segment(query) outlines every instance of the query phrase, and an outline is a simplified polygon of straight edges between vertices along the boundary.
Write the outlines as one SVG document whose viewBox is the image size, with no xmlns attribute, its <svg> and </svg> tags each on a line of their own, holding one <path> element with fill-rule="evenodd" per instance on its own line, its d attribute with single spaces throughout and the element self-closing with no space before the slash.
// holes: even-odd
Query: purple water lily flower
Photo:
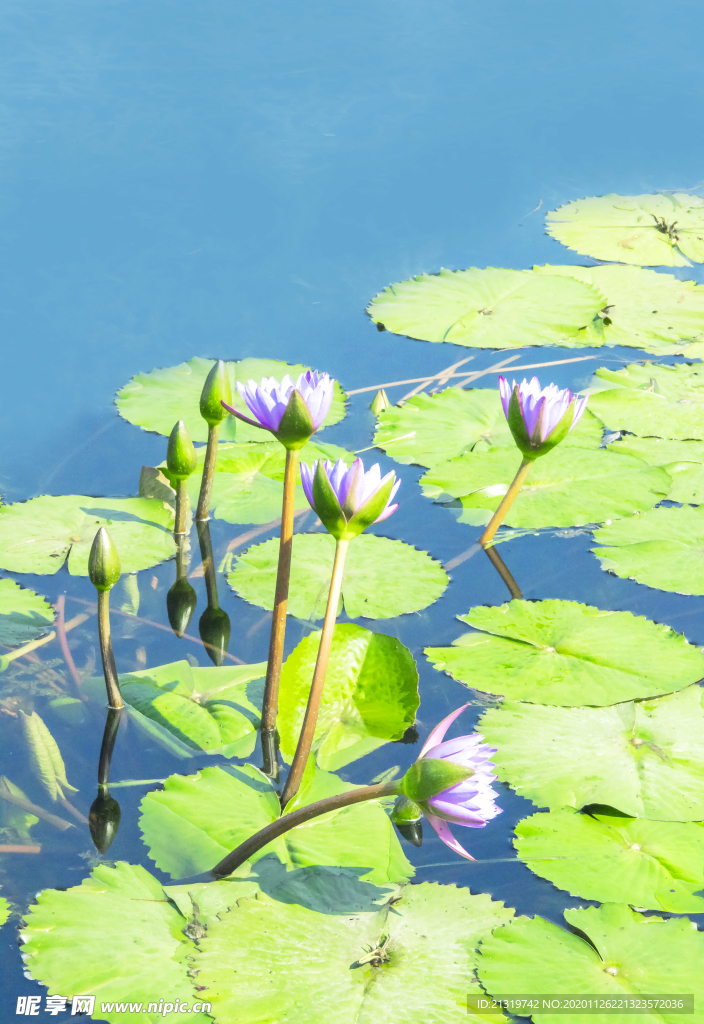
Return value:
<svg viewBox="0 0 704 1024">
<path fill-rule="evenodd" d="M 302 463 L 300 469 L 303 488 L 310 504 L 330 533 L 338 539 L 351 539 L 372 524 L 385 520 L 399 507 L 392 503 L 401 481 L 396 479 L 393 471 L 382 477 L 378 463 L 365 472 L 363 461 L 358 457 L 349 467 L 341 458 L 334 465 L 329 461 L 316 461 L 312 466 Z"/>
<path fill-rule="evenodd" d="M 534 458 L 547 452 L 558 443 L 577 425 L 586 408 L 588 397 L 577 398 L 570 389 L 559 389 L 554 383 L 541 390 L 540 383 L 535 375 L 529 383 L 525 378 L 519 386 L 514 380 L 510 386 L 506 378 L 499 376 L 499 391 L 504 412 L 517 445 L 524 454 Z"/>
<path fill-rule="evenodd" d="M 469 705 L 467 703 L 443 719 L 431 732 L 419 755 L 419 759 L 424 757 L 449 761 L 472 770 L 474 774 L 467 779 L 431 797 L 422 809 L 426 818 L 441 840 L 455 852 L 470 860 L 475 860 L 454 837 L 447 822 L 480 829 L 502 811 L 493 801 L 498 797 L 490 784 L 497 778 L 492 772 L 494 765 L 490 759 L 497 751 L 483 742 L 483 736 L 477 733 L 463 736 L 443 742 L 447 729 Z"/>
<path fill-rule="evenodd" d="M 298 393 L 299 405 L 306 407 L 299 410 L 306 421 L 304 430 L 309 436 L 319 429 L 328 413 L 332 402 L 335 381 L 326 373 L 320 373 L 316 370 L 310 370 L 300 374 L 295 383 L 290 375 L 286 374 L 280 382 L 274 377 L 263 378 L 260 384 L 250 379 L 247 385 L 237 381 L 236 386 L 254 419 L 245 416 L 226 403 L 222 403 L 230 413 L 251 425 L 262 427 L 278 436 L 284 415 L 291 404 L 294 394 Z"/>
</svg>

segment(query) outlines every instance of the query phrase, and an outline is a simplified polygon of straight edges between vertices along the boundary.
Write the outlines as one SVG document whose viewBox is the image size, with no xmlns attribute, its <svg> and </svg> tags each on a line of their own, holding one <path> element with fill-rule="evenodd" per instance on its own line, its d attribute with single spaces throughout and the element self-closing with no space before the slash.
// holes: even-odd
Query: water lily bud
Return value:
<svg viewBox="0 0 704 1024">
<path fill-rule="evenodd" d="M 391 404 L 384 389 L 383 388 L 378 390 L 370 406 L 371 410 L 375 416 L 379 416 L 384 411 L 389 408 L 390 408 Z"/>
<path fill-rule="evenodd" d="M 217 667 L 223 664 L 230 638 L 231 628 L 229 616 L 222 609 L 209 607 L 203 612 L 199 621 L 199 635 L 205 646 L 206 652 Z"/>
<path fill-rule="evenodd" d="M 473 770 L 451 761 L 426 757 L 422 757 L 409 768 L 401 782 L 403 792 L 410 800 L 422 805 L 441 792 L 466 780 L 474 774 Z"/>
<path fill-rule="evenodd" d="M 185 577 L 179 577 L 168 591 L 166 599 L 167 613 L 170 625 L 177 637 L 182 638 L 186 632 L 197 603 L 197 597 L 196 592 Z"/>
<path fill-rule="evenodd" d="M 211 369 L 205 381 L 200 400 L 200 413 L 209 426 L 215 426 L 221 423 L 227 416 L 227 412 L 222 403 L 231 403 L 231 390 L 225 362 L 219 359 Z"/>
<path fill-rule="evenodd" d="M 568 389 L 562 390 L 552 383 L 541 391 L 537 377 L 533 377 L 529 383 L 525 378 L 519 386 L 514 380 L 511 387 L 502 375 L 499 379 L 499 390 L 504 412 L 515 443 L 526 459 L 534 459 L 549 452 L 577 425 L 586 408 L 588 397 L 579 399 Z"/>
<path fill-rule="evenodd" d="M 187 479 L 195 470 L 197 463 L 197 455 L 188 431 L 183 421 L 179 420 L 175 425 L 169 437 L 166 462 L 168 471 L 171 481 L 176 481 Z"/>
<path fill-rule="evenodd" d="M 96 798 L 91 806 L 89 813 L 89 828 L 95 847 L 101 855 L 105 854 L 115 838 L 120 825 L 121 813 L 119 804 L 109 793 L 101 787 Z"/>
<path fill-rule="evenodd" d="M 91 581 L 98 591 L 109 591 L 119 580 L 121 572 L 120 560 L 114 544 L 106 528 L 101 526 L 95 537 L 89 554 L 88 567 L 88 574 Z"/>
</svg>

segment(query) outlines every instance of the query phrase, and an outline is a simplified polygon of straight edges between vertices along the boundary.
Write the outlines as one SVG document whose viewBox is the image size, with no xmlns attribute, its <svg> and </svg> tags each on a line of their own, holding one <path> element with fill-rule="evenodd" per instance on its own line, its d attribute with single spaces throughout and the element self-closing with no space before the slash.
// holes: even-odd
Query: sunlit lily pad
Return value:
<svg viewBox="0 0 704 1024">
<path fill-rule="evenodd" d="M 387 902 L 373 912 L 340 917 L 318 913 L 295 904 L 284 906 L 265 896 L 244 900 L 213 924 L 202 941 L 194 967 L 217 1021 L 245 1024 L 284 1020 L 290 1024 L 399 1024 L 411 1021 L 450 1024 L 461 1021 L 499 1023 L 502 1014 L 467 1014 L 467 993 L 481 992 L 472 974 L 477 959 L 476 946 L 496 927 L 510 920 L 514 912 L 485 894 L 473 895 L 466 889 L 425 883 L 405 887 L 390 907 Z M 388 937 L 388 963 L 358 965 L 370 947 L 375 948 L 383 935 Z"/>
<path fill-rule="evenodd" d="M 630 196 L 611 194 L 572 201 L 549 213 L 546 218 L 546 231 L 565 245 L 581 254 L 608 261 L 647 266 L 689 266 L 688 257 L 698 262 L 704 261 L 704 199 L 684 193 L 659 193 Z"/>
<path fill-rule="evenodd" d="M 617 456 L 608 451 L 559 446 L 535 462 L 525 483 L 505 517 L 504 525 L 533 529 L 576 526 L 629 516 L 634 512 L 648 510 L 664 498 L 670 487 L 670 478 L 664 470 L 652 467 L 633 457 Z M 454 498 L 461 509 L 457 520 L 472 525 L 481 525 L 488 522 L 507 491 L 520 465 L 520 456 L 516 448 L 494 448 L 480 454 L 470 453 L 437 465 L 422 477 L 420 483 L 426 496 L 442 503 Z"/>
<path fill-rule="evenodd" d="M 0 579 L 0 644 L 11 647 L 29 642 L 47 633 L 55 616 L 55 611 L 45 598 L 31 590 L 23 588 L 11 578 Z"/>
<path fill-rule="evenodd" d="M 653 437 L 639 437 L 631 435 L 626 435 L 608 444 L 608 450 L 616 454 L 624 454 L 639 457 L 649 465 L 662 467 L 669 475 L 671 483 L 667 496 L 669 500 L 686 504 L 701 504 L 704 500 L 704 440 L 671 441 Z"/>
<path fill-rule="evenodd" d="M 436 275 L 423 274 L 388 286 L 372 300 L 367 310 L 373 320 L 394 333 L 432 342 L 446 342 L 480 348 L 512 348 L 537 345 L 576 346 L 594 342 L 585 340 L 583 328 L 590 323 L 605 301 L 598 290 L 573 278 L 549 277 L 528 271 L 489 267 L 454 271 L 443 269 Z"/>
<path fill-rule="evenodd" d="M 173 775 L 166 781 L 164 791 L 148 793 L 142 802 L 140 825 L 151 856 L 159 868 L 177 879 L 206 871 L 213 867 L 230 851 L 282 814 L 278 794 L 270 780 L 253 766 L 207 768 L 191 776 Z M 413 869 L 403 853 L 390 820 L 376 801 L 349 806 L 316 819 L 290 831 L 261 850 L 251 861 L 273 854 L 288 866 L 335 865 L 358 868 L 359 877 L 375 883 L 399 882 L 413 875 Z M 334 776 L 318 769 L 306 788 L 302 787 L 297 799 L 301 805 L 355 788 Z"/>
<path fill-rule="evenodd" d="M 442 670 L 472 688 L 538 704 L 577 705 L 606 705 L 680 690 L 704 677 L 704 659 L 700 648 L 688 644 L 684 636 L 665 626 L 625 611 L 605 611 L 573 601 L 555 600 L 534 601 L 515 600 L 497 607 L 477 607 L 459 618 L 478 631 L 465 633 L 449 647 L 427 647 L 425 651 L 437 670 Z"/>
<path fill-rule="evenodd" d="M 11 907 L 8 901 L 4 897 L 0 897 L 0 926 L 5 923 L 9 917 L 11 913 Z"/>
<path fill-rule="evenodd" d="M 183 420 L 194 442 L 208 440 L 208 426 L 200 415 L 199 404 L 202 389 L 207 375 L 214 364 L 214 360 L 195 357 L 185 363 L 135 375 L 117 394 L 115 401 L 121 416 L 146 430 L 169 436 L 177 420 Z M 295 378 L 310 367 L 267 359 L 247 358 L 239 361 L 226 363 L 232 392 L 233 406 L 245 415 L 250 415 L 235 386 L 236 379 L 245 384 L 250 378 L 258 382 L 264 377 L 273 376 L 280 380 L 286 373 Z M 220 426 L 220 440 L 254 441 L 261 442 L 270 440 L 272 435 L 268 431 L 246 424 L 229 415 Z M 345 416 L 345 395 L 336 381 L 332 407 L 325 421 L 326 427 L 339 421 Z"/>
<path fill-rule="evenodd" d="M 644 917 L 621 903 L 609 903 L 604 906 L 565 910 L 564 918 L 575 933 L 537 916 L 533 919 L 522 917 L 496 930 L 481 943 L 477 975 L 485 989 L 495 997 L 503 993 L 534 994 L 540 998 L 554 994 L 604 996 L 619 1001 L 622 1013 L 625 1000 L 645 995 L 694 994 L 695 1014 L 688 1019 L 698 1022 L 704 994 L 704 934 L 687 918 L 665 920 L 655 916 Z M 682 1019 L 682 1012 L 669 1013 L 661 1009 L 628 1014 L 628 1020 L 636 1024 L 678 1024 Z M 583 1014 L 535 1012 L 531 1015 L 536 1024 L 578 1024 L 586 1019 Z M 619 1010 L 619 1004 L 606 1013 L 590 1012 L 587 1019 L 594 1024 L 611 1024 Z"/>
<path fill-rule="evenodd" d="M 700 364 L 677 364 L 671 367 L 650 363 L 630 364 L 622 370 L 614 371 L 603 368 L 596 371 L 597 383 L 604 382 L 605 389 L 591 395 L 588 408 L 610 429 L 627 431 L 640 436 L 653 436 L 673 440 L 704 439 L 704 367 Z"/>
<path fill-rule="evenodd" d="M 144 498 L 95 498 L 83 496 L 69 495 L 65 496 L 41 496 L 25 502 L 0 506 L 0 567 L 13 572 L 47 574 L 55 573 L 67 562 L 70 575 L 88 576 L 88 555 L 96 533 L 103 526 L 107 528 L 118 552 L 123 573 L 137 572 L 174 556 L 176 550 L 173 538 L 173 511 L 161 501 Z"/>
<path fill-rule="evenodd" d="M 341 600 L 348 617 L 389 618 L 423 609 L 439 598 L 447 586 L 448 578 L 441 565 L 428 554 L 400 541 L 364 533 L 350 543 L 345 566 Z M 294 534 L 288 613 L 307 620 L 321 619 L 324 615 L 336 543 L 329 534 Z M 274 538 L 250 548 L 239 557 L 227 578 L 230 585 L 238 595 L 253 604 L 269 609 L 273 607 L 279 540 Z"/>
<path fill-rule="evenodd" d="M 335 625 L 322 700 L 314 741 L 317 762 L 322 768 L 334 771 L 391 740 L 400 740 L 407 728 L 413 726 L 419 702 L 417 668 L 411 652 L 395 638 L 348 623 Z M 295 751 L 306 707 L 322 633 L 316 631 L 303 639 L 287 658 L 282 671 L 277 724 L 283 756 L 290 762 Z"/>
<path fill-rule="evenodd" d="M 569 809 L 538 813 L 517 823 L 514 844 L 520 857 L 533 872 L 578 897 L 605 902 L 625 902 L 641 909 L 704 913 L 704 897 L 695 894 L 704 888 L 704 827 L 702 823 L 652 821 L 601 814 L 581 814 Z"/>
<path fill-rule="evenodd" d="M 562 708 L 506 701 L 501 708 L 487 710 L 477 728 L 500 753 L 495 760 L 497 776 L 539 806 L 557 809 L 568 806 L 579 809 L 592 804 L 607 805 L 626 815 L 666 821 L 704 821 L 704 714 L 701 687 L 695 685 L 676 693 L 653 700 L 599 708 Z"/>
</svg>

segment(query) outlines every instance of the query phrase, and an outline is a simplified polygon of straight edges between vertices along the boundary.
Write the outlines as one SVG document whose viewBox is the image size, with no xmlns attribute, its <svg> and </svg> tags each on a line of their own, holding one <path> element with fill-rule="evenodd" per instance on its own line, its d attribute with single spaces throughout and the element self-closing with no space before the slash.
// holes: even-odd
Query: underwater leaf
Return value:
<svg viewBox="0 0 704 1024">
<path fill-rule="evenodd" d="M 549 277 L 529 271 L 489 267 L 454 271 L 443 269 L 436 275 L 423 274 L 389 286 L 373 298 L 367 310 L 373 321 L 394 333 L 432 342 L 445 342 L 472 347 L 502 349 L 538 345 L 576 346 L 595 343 L 584 337 L 584 330 L 604 304 L 604 298 L 595 288 L 569 277 Z"/>
<path fill-rule="evenodd" d="M 614 371 L 603 368 L 597 370 L 595 383 L 606 382 L 603 388 L 590 396 L 589 408 L 609 429 L 626 431 L 641 436 L 653 436 L 673 440 L 704 439 L 704 367 L 700 364 L 679 364 L 668 366 L 647 362 L 643 364 L 630 364 L 622 370 Z"/>
<path fill-rule="evenodd" d="M 497 777 L 542 808 L 558 809 L 568 806 L 580 809 L 593 804 L 606 805 L 626 815 L 664 821 L 704 821 L 704 716 L 701 687 L 694 685 L 674 694 L 642 702 L 629 702 L 601 708 L 562 708 L 507 701 L 499 708 L 487 710 L 476 727 L 489 744 L 500 749 L 495 759 Z"/>
<path fill-rule="evenodd" d="M 411 653 L 396 638 L 373 632 L 353 624 L 336 624 L 334 629 L 325 685 L 314 740 L 317 763 L 321 768 L 334 771 L 391 740 L 399 740 L 407 728 L 413 726 L 419 702 L 417 668 Z M 282 670 L 277 724 L 283 756 L 290 762 L 295 751 L 306 707 L 321 637 L 319 630 L 303 639 L 287 658 Z"/>
<path fill-rule="evenodd" d="M 534 462 L 525 483 L 504 519 L 506 526 L 534 529 L 577 526 L 629 516 L 634 512 L 647 510 L 663 499 L 670 486 L 670 479 L 664 470 L 648 466 L 641 460 L 623 455 L 618 457 L 609 451 L 560 446 Z M 462 508 L 457 521 L 477 525 L 487 523 L 505 495 L 520 465 L 521 457 L 516 448 L 494 448 L 480 454 L 470 453 L 437 465 L 421 478 L 420 483 L 426 496 L 441 502 L 454 497 L 453 507 Z"/>
<path fill-rule="evenodd" d="M 159 868 L 178 878 L 210 870 L 228 853 L 257 831 L 278 818 L 281 813 L 279 798 L 271 780 L 251 765 L 207 768 L 191 776 L 174 775 L 165 781 L 164 791 L 148 793 L 143 800 L 140 825 L 151 856 Z M 401 882 L 413 874 L 413 869 L 403 853 L 391 822 L 377 801 L 349 806 L 322 816 L 291 830 L 262 849 L 251 861 L 273 854 L 289 867 L 327 865 L 356 868 L 359 877 L 375 883 Z M 317 768 L 311 786 L 299 795 L 299 803 L 309 803 L 356 788 Z"/>
<path fill-rule="evenodd" d="M 113 867 L 101 863 L 80 885 L 65 890 L 45 889 L 26 915 L 21 933 L 24 944 L 22 952 L 31 976 L 48 987 L 49 993 L 70 997 L 75 994 L 90 993 L 96 995 L 95 1017 L 119 1024 L 156 1024 L 163 1016 L 148 1009 L 148 1003 L 167 999 L 191 1007 L 200 997 L 189 976 L 189 961 L 185 958 L 197 948 L 182 931 L 188 922 L 159 882 L 143 867 L 119 862 Z M 101 1003 L 144 1002 L 144 1012 L 124 1010 L 100 1011 Z M 212 1019 L 209 1014 L 191 1012 L 178 1013 L 178 1020 L 205 1024 Z"/>
<path fill-rule="evenodd" d="M 648 266 L 689 266 L 688 257 L 698 262 L 704 261 L 704 199 L 680 192 L 624 196 L 613 194 L 572 201 L 547 214 L 546 221 L 547 233 L 578 253 L 607 261 Z"/>
<path fill-rule="evenodd" d="M 47 633 L 55 617 L 55 612 L 47 599 L 31 590 L 22 587 L 13 579 L 5 578 L 0 580 L 0 644 L 11 647 L 27 643 Z"/>
<path fill-rule="evenodd" d="M 473 451 L 478 454 L 490 447 L 501 447 L 516 451 L 514 439 L 510 432 L 497 389 L 476 389 L 466 390 L 450 387 L 431 395 L 422 393 L 412 397 L 401 406 L 392 406 L 384 410 L 378 419 L 374 443 L 398 463 L 434 467 L 443 462 Z M 603 431 L 601 423 L 587 409 L 577 426 L 561 443 L 562 447 L 600 448 Z"/>
<path fill-rule="evenodd" d="M 31 843 L 30 828 L 40 822 L 38 817 L 22 808 L 4 799 L 0 799 L 0 829 L 12 831 L 19 841 Z M 30 803 L 25 793 L 5 776 L 0 776 L 0 793 L 5 792 L 26 802 Z"/>
<path fill-rule="evenodd" d="M 451 647 L 426 648 L 425 652 L 436 668 L 475 689 L 538 704 L 577 705 L 605 705 L 677 691 L 704 677 L 704 660 L 701 649 L 688 643 L 683 635 L 664 625 L 626 611 L 603 610 L 574 601 L 556 600 L 532 601 L 514 600 L 498 607 L 478 606 L 459 618 L 477 631 L 463 634 Z"/>
<path fill-rule="evenodd" d="M 661 910 L 679 913 L 704 912 L 704 898 L 696 893 L 704 888 L 704 823 L 651 821 L 597 813 L 592 815 L 565 809 L 532 815 L 516 825 L 514 844 L 520 857 L 534 873 L 578 897 L 603 902 L 625 902 L 639 909 Z"/>
<path fill-rule="evenodd" d="M 371 534 L 362 534 L 350 544 L 345 565 L 341 601 L 348 617 L 391 618 L 423 609 L 439 598 L 447 586 L 448 578 L 441 565 L 427 553 L 403 542 Z M 336 543 L 328 533 L 294 534 L 288 613 L 308 621 L 324 617 Z M 231 587 L 239 596 L 253 604 L 270 609 L 273 605 L 279 546 L 278 537 L 250 548 L 237 558 L 227 578 Z"/>
<path fill-rule="evenodd" d="M 52 800 L 64 799 L 67 792 L 78 792 L 77 788 L 68 783 L 64 762 L 57 744 L 47 727 L 35 710 L 30 716 L 20 710 L 19 714 L 29 752 L 29 762 L 33 773 L 46 789 Z"/>
<path fill-rule="evenodd" d="M 704 595 L 704 507 L 685 506 L 656 509 L 603 527 L 595 531 L 595 541 L 604 546 L 591 549 L 598 558 L 603 569 L 619 577 L 634 579 L 638 582 L 654 588 L 684 594 Z"/>
<path fill-rule="evenodd" d="M 158 500 L 143 498 L 95 498 L 83 496 L 69 495 L 65 496 L 42 496 L 23 502 L 0 506 L 0 567 L 13 572 L 55 574 L 67 560 L 69 574 L 88 576 L 88 557 L 96 533 L 102 526 L 107 528 L 118 552 L 123 573 L 137 572 L 174 556 L 176 549 L 172 533 L 174 522 L 173 511 Z"/>
<path fill-rule="evenodd" d="M 670 478 L 671 482 L 667 496 L 668 500 L 685 504 L 701 504 L 704 500 L 704 441 L 696 440 L 674 441 L 653 437 L 637 437 L 630 434 L 608 444 L 608 450 L 616 454 L 625 454 L 640 458 L 649 465 L 663 468 Z"/>
<path fill-rule="evenodd" d="M 494 928 L 511 919 L 513 911 L 485 894 L 473 895 L 469 890 L 429 883 L 403 887 L 400 894 L 370 912 L 344 917 L 322 914 L 293 903 L 286 907 L 265 896 L 242 900 L 213 924 L 199 946 L 194 968 L 217 1021 L 259 1024 L 263 1021 L 285 1021 L 289 1024 L 404 1024 L 409 1021 L 457 1024 L 461 1021 L 498 1023 L 505 1018 L 499 1013 L 480 1016 L 467 1013 L 467 993 L 480 991 L 472 973 L 477 960 L 476 947 Z M 377 965 L 357 962 L 386 938 L 388 962 Z"/>
<path fill-rule="evenodd" d="M 121 416 L 130 422 L 150 431 L 168 436 L 177 420 L 183 420 L 193 442 L 208 441 L 208 426 L 200 414 L 199 402 L 205 380 L 216 360 L 195 357 L 185 363 L 135 375 L 117 394 L 115 403 Z M 235 386 L 236 379 L 245 384 L 250 378 L 259 383 L 263 377 L 273 376 L 280 380 L 288 373 L 295 379 L 310 367 L 267 359 L 247 358 L 239 361 L 227 361 L 226 365 L 232 393 L 232 404 L 240 413 L 252 417 Z M 237 420 L 229 414 L 220 426 L 219 439 L 223 441 L 271 441 L 270 432 Z M 336 381 L 331 408 L 323 426 L 331 426 L 345 417 L 345 394 Z"/>
<path fill-rule="evenodd" d="M 478 977 L 485 990 L 495 997 L 503 993 L 535 994 L 540 997 L 552 994 L 605 996 L 621 999 L 642 995 L 693 994 L 695 1011 L 692 1021 L 701 1019 L 700 1008 L 704 1000 L 704 974 L 701 969 L 704 952 L 704 936 L 688 918 L 667 920 L 654 916 L 642 916 L 621 903 L 609 903 L 604 906 L 565 910 L 564 918 L 576 934 L 540 917 L 516 919 L 485 938 L 480 948 Z M 635 1024 L 677 1024 L 683 1014 L 660 1009 L 628 1016 Z M 576 1024 L 584 1019 L 583 1013 L 532 1012 L 535 1024 Z M 588 1020 L 594 1024 L 611 1024 L 618 1010 L 602 1013 L 589 1012 Z"/>
<path fill-rule="evenodd" d="M 11 907 L 9 903 L 4 897 L 0 897 L 0 926 L 6 922 L 9 917 L 11 913 Z"/>
</svg>

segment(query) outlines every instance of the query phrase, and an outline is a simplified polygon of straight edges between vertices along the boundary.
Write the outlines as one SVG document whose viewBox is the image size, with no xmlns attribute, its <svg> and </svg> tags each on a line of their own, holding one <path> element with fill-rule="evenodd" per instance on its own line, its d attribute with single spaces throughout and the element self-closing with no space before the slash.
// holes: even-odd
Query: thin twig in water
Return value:
<svg viewBox="0 0 704 1024">
<path fill-rule="evenodd" d="M 83 815 L 78 809 L 65 798 L 61 798 L 58 802 L 70 813 L 83 824 L 89 824 L 88 818 Z"/>
<path fill-rule="evenodd" d="M 88 698 L 82 691 L 82 680 L 80 675 L 77 670 L 68 645 L 66 637 L 66 628 L 64 612 L 65 610 L 65 595 L 61 594 L 58 598 L 55 606 L 57 613 L 57 617 L 56 630 L 60 646 L 65 660 L 76 687 L 79 698 L 87 702 Z M 88 619 L 89 615 L 85 614 L 77 617 L 84 621 Z"/>
<path fill-rule="evenodd" d="M 15 845 L 11 844 L 9 845 L 0 845 L 0 854 L 11 853 L 39 854 L 41 851 L 41 846 L 37 845 Z"/>
<path fill-rule="evenodd" d="M 469 356 L 452 364 L 434 375 L 426 381 L 422 382 L 400 399 L 396 404 L 400 406 L 405 403 L 408 399 L 421 392 L 430 383 L 437 380 L 440 385 L 447 382 L 457 368 L 472 360 L 476 356 Z"/>
</svg>

